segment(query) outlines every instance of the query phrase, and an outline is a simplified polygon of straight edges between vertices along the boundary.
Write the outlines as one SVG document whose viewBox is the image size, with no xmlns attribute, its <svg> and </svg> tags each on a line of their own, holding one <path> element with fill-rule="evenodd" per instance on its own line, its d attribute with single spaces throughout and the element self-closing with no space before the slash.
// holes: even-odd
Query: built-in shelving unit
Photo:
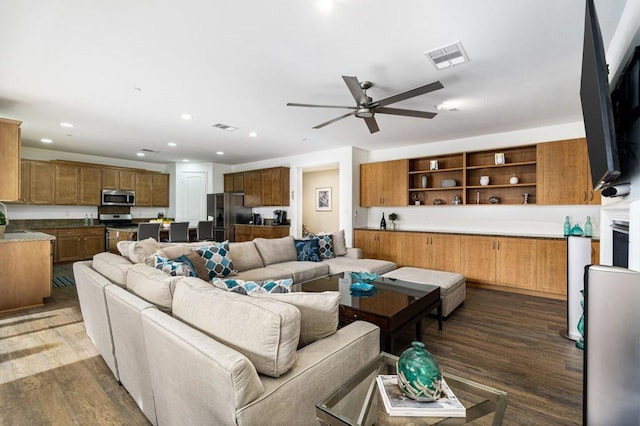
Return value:
<svg viewBox="0 0 640 426">
<path fill-rule="evenodd" d="M 536 204 L 536 157 L 536 144 L 518 147 L 451 154 L 438 156 L 415 158 L 409 160 L 409 205 L 494 204 L 524 204 L 525 197 L 528 204 Z M 483 186 L 480 182 L 482 176 L 488 176 L 490 182 Z M 515 175 L 518 179 L 518 183 L 512 184 L 509 180 Z"/>
</svg>

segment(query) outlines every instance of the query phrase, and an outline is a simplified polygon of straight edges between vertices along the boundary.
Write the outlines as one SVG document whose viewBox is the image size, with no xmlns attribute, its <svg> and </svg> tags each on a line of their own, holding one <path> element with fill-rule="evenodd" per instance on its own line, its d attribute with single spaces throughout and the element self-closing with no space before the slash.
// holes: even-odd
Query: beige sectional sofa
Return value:
<svg viewBox="0 0 640 426">
<path fill-rule="evenodd" d="M 171 276 L 144 263 L 152 244 L 139 243 L 120 247 L 127 257 L 101 252 L 91 261 L 77 262 L 73 265 L 79 300 L 86 331 L 116 378 L 127 390 L 152 424 L 182 425 L 187 424 L 274 424 L 316 424 L 315 403 L 379 353 L 379 328 L 369 323 L 358 321 L 337 330 L 339 297 L 338 292 L 244 295 L 228 292 L 198 278 Z M 349 267 L 350 262 L 363 260 L 355 269 L 383 272 L 396 266 L 387 262 L 358 259 L 359 250 L 349 249 L 340 263 L 327 260 L 303 267 L 276 249 L 286 241 L 281 239 L 266 244 L 233 243 L 230 250 L 238 270 L 237 279 L 282 278 L 304 280 Z M 175 245 L 162 245 L 156 249 L 180 251 Z"/>
</svg>

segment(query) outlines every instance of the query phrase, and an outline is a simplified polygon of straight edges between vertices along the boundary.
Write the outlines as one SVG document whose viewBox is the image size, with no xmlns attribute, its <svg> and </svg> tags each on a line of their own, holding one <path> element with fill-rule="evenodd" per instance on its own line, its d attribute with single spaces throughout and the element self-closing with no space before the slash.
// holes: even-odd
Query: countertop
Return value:
<svg viewBox="0 0 640 426">
<path fill-rule="evenodd" d="M 436 228 L 414 229 L 398 229 L 393 230 L 389 229 L 383 231 L 378 228 L 370 227 L 359 227 L 354 230 L 380 231 L 383 232 L 406 232 L 429 233 L 457 234 L 464 235 L 502 236 L 509 237 L 535 238 L 558 239 L 566 238 L 560 234 L 555 235 L 547 234 L 540 234 L 533 232 L 522 232 L 500 231 L 491 230 L 489 231 L 475 230 L 449 229 L 440 227 Z M 597 242 L 600 238 L 598 236 L 589 237 Z"/>
<path fill-rule="evenodd" d="M 10 243 L 31 241 L 54 240 L 57 238 L 47 233 L 31 231 L 25 231 L 23 232 L 5 233 L 4 239 L 0 239 L 0 244 L 5 243 Z"/>
<path fill-rule="evenodd" d="M 243 224 L 234 224 L 234 226 L 239 226 L 256 227 L 261 228 L 259 227 L 266 228 L 271 228 L 286 227 L 290 227 L 290 225 L 267 225 Z"/>
</svg>

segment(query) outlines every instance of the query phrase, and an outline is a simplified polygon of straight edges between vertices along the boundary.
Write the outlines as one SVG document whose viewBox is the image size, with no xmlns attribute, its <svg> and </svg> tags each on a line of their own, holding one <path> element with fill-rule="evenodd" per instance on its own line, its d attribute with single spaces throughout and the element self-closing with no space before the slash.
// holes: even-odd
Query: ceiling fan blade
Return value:
<svg viewBox="0 0 640 426">
<path fill-rule="evenodd" d="M 305 107 L 326 108 L 334 108 L 351 109 L 355 109 L 355 107 L 351 106 L 345 106 L 325 105 L 310 104 L 296 103 L 287 103 L 287 106 Z"/>
<path fill-rule="evenodd" d="M 364 118 L 365 123 L 366 121 L 367 126 L 369 129 L 370 133 L 374 133 L 379 131 L 379 128 L 376 121 L 374 117 L 367 117 L 369 118 Z"/>
<path fill-rule="evenodd" d="M 407 99 L 434 91 L 440 89 L 444 87 L 439 80 L 431 83 L 391 96 L 377 101 L 372 106 L 383 106 L 398 102 Z"/>
<path fill-rule="evenodd" d="M 342 77 L 358 105 L 362 105 L 363 104 L 367 105 L 368 101 L 367 97 L 359 82 L 357 77 L 353 76 L 354 77 L 348 76 L 342 76 Z"/>
<path fill-rule="evenodd" d="M 379 107 L 375 108 L 375 113 L 381 113 L 385 114 L 405 116 L 423 118 L 431 119 L 437 115 L 437 113 L 420 111 L 402 109 L 385 107 Z"/>
<path fill-rule="evenodd" d="M 315 129 L 319 129 L 335 122 L 347 117 L 355 114 L 356 113 L 355 109 L 354 111 L 343 115 L 326 122 L 325 122 L 313 127 Z"/>
</svg>

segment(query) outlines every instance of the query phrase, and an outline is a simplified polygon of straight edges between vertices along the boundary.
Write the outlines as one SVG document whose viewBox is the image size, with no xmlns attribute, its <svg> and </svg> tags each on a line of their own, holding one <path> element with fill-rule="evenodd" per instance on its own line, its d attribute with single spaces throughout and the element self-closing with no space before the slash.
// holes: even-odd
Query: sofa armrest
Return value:
<svg viewBox="0 0 640 426">
<path fill-rule="evenodd" d="M 340 329 L 332 335 L 308 345 L 297 351 L 297 363 L 284 375 L 278 378 L 260 376 L 265 389 L 264 395 L 237 411 L 237 425 L 251 425 L 264 423 L 264 419 L 269 419 L 271 424 L 316 424 L 315 404 L 349 377 L 377 356 L 380 352 L 380 331 L 378 327 L 368 322 L 356 321 Z"/>
<path fill-rule="evenodd" d="M 347 251 L 346 255 L 344 256 L 347 257 L 357 259 L 361 259 L 362 257 L 362 250 L 359 248 L 352 248 L 350 247 L 346 249 Z"/>
</svg>

